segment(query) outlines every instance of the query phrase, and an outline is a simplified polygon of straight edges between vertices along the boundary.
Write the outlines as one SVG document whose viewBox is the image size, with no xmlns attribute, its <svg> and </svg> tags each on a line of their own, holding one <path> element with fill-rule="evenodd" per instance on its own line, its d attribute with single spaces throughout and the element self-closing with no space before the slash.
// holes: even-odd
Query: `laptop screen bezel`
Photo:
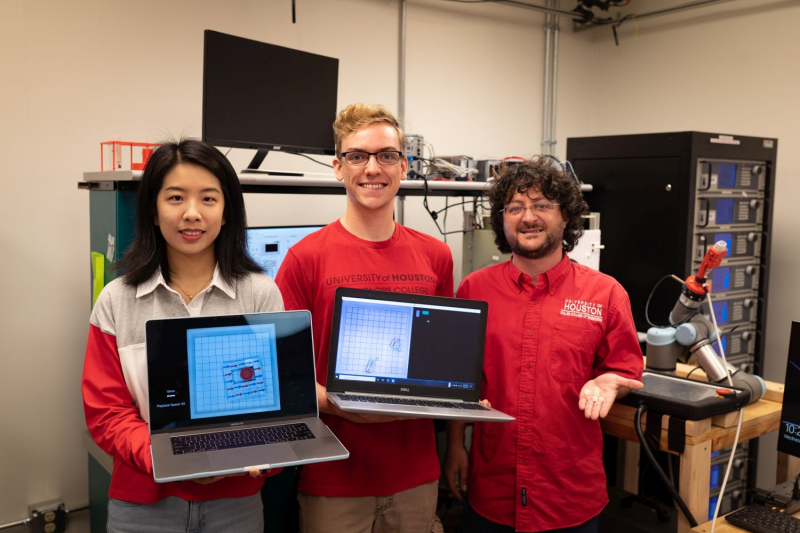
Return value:
<svg viewBox="0 0 800 533">
<path fill-rule="evenodd" d="M 327 378 L 327 390 L 335 393 L 351 392 L 384 394 L 400 396 L 444 398 L 475 402 L 479 400 L 482 380 L 488 306 L 488 302 L 424 295 L 416 295 L 340 287 L 336 289 L 331 334 Z M 350 298 L 409 303 L 415 305 L 429 305 L 462 308 L 480 311 L 480 321 L 476 359 L 473 374 L 474 389 L 467 389 L 373 382 L 369 381 L 345 380 L 335 379 L 335 374 L 343 298 Z"/>
<path fill-rule="evenodd" d="M 148 395 L 147 399 L 149 410 L 148 424 L 151 434 L 183 432 L 233 428 L 258 424 L 270 424 L 318 416 L 318 405 L 315 386 L 317 381 L 311 315 L 308 310 L 261 313 L 172 318 L 150 319 L 145 322 L 145 343 L 147 362 Z M 166 343 L 154 342 L 152 340 L 162 338 L 165 333 L 175 338 L 182 335 L 185 340 L 186 332 L 191 329 L 200 329 L 233 326 L 248 325 L 248 318 L 256 317 L 260 323 L 268 323 L 295 322 L 294 327 L 302 322 L 303 326 L 301 330 L 307 337 L 308 352 L 305 356 L 307 368 L 303 373 L 307 373 L 308 389 L 307 398 L 299 400 L 296 406 L 284 403 L 283 389 L 281 389 L 281 408 L 244 415 L 230 415 L 192 420 L 188 416 L 186 424 L 155 428 L 153 422 L 157 400 L 151 392 L 158 382 L 150 369 L 157 369 L 159 358 L 163 356 Z M 288 369 L 278 364 L 278 379 L 284 378 Z M 294 362 L 302 361 L 298 355 L 291 356 Z M 281 349 L 278 345 L 279 359 L 287 356 L 280 354 Z"/>
</svg>

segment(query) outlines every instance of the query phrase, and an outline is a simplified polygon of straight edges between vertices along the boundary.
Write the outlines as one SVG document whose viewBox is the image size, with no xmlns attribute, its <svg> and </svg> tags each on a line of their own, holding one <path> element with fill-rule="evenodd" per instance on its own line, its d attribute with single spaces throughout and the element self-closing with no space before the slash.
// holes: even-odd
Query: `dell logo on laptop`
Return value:
<svg viewBox="0 0 800 533">
<path fill-rule="evenodd" d="M 401 387 L 400 390 L 400 391 L 405 392 L 410 392 L 410 388 Z"/>
</svg>

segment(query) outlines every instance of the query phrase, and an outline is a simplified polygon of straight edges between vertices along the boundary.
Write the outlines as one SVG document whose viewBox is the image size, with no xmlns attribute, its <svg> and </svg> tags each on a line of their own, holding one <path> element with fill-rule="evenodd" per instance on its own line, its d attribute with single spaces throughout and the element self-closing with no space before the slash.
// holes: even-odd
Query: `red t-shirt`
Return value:
<svg viewBox="0 0 800 533">
<path fill-rule="evenodd" d="M 475 423 L 470 459 L 468 484 L 470 505 L 485 518 L 527 532 L 564 528 L 579 525 L 599 514 L 608 501 L 602 458 L 602 436 L 599 422 L 587 419 L 578 407 L 580 389 L 588 380 L 610 371 L 627 378 L 641 379 L 643 360 L 626 292 L 613 278 L 569 260 L 565 255 L 559 264 L 538 277 L 535 288 L 530 276 L 521 272 L 510 261 L 471 273 L 459 286 L 457 297 L 487 301 L 489 305 L 482 394 L 496 408 L 517 418 L 513 423 Z"/>
<path fill-rule="evenodd" d="M 308 236 L 290 249 L 276 277 L 287 310 L 307 309 L 311 311 L 316 359 L 317 382 L 325 386 L 327 377 L 334 295 L 338 286 L 375 290 L 453 296 L 452 256 L 448 246 L 434 238 L 396 224 L 396 230 L 390 240 L 379 242 L 364 241 L 350 233 L 338 221 Z M 299 488 L 302 493 L 332 497 L 354 497 L 391 495 L 439 479 L 439 470 L 432 420 L 421 419 L 372 424 L 357 424 L 336 416 L 321 414 L 322 419 L 351 453 L 347 460 L 304 465 Z"/>
</svg>

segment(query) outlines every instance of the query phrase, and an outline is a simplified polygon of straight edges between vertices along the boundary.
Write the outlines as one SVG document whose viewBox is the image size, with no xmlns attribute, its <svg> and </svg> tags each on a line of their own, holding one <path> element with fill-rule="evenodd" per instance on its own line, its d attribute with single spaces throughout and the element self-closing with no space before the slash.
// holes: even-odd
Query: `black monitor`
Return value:
<svg viewBox="0 0 800 533">
<path fill-rule="evenodd" d="M 268 276 L 274 279 L 290 247 L 297 243 L 306 236 L 324 227 L 325 226 L 285 226 L 283 227 L 253 227 L 247 228 L 247 250 L 252 259 L 261 267 Z"/>
<path fill-rule="evenodd" d="M 791 332 L 787 363 L 781 419 L 778 442 L 778 451 L 800 458 L 800 322 L 792 321 Z"/>
<path fill-rule="evenodd" d="M 249 168 L 255 170 L 269 151 L 331 155 L 335 154 L 332 126 L 336 114 L 339 59 L 332 58 L 230 35 L 205 29 L 203 87 L 202 139 L 215 146 L 258 149 L 257 154 Z"/>
</svg>

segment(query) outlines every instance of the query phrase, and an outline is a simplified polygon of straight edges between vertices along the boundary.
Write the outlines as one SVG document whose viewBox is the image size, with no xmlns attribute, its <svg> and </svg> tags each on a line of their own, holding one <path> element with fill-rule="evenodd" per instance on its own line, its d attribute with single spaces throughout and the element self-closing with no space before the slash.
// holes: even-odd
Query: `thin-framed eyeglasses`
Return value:
<svg viewBox="0 0 800 533">
<path fill-rule="evenodd" d="M 529 209 L 533 212 L 545 214 L 553 210 L 556 206 L 560 206 L 562 204 L 551 202 L 537 202 L 527 206 L 520 204 L 510 204 L 505 206 L 500 212 L 503 213 L 507 216 L 514 217 L 521 216 L 525 211 Z"/>
<path fill-rule="evenodd" d="M 355 151 L 342 152 L 339 157 L 343 157 L 348 164 L 355 166 L 363 166 L 368 163 L 370 156 L 374 156 L 378 164 L 383 165 L 393 165 L 398 163 L 403 155 L 403 152 L 392 150 L 386 150 L 375 152 Z"/>
</svg>

